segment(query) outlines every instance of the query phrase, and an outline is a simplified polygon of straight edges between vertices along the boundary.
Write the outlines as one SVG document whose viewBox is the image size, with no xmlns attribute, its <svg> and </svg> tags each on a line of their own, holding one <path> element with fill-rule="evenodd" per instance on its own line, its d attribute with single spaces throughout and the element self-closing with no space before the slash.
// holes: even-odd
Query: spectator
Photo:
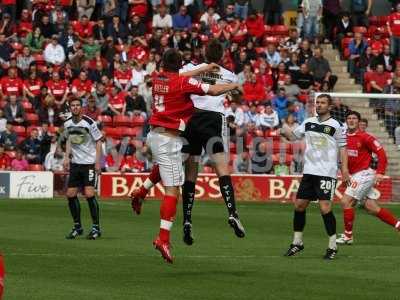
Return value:
<svg viewBox="0 0 400 300">
<path fill-rule="evenodd" d="M 173 23 L 173 27 L 176 31 L 176 29 L 181 29 L 186 30 L 191 29 L 192 25 L 191 17 L 187 14 L 187 7 L 183 5 L 181 5 L 179 9 L 179 12 L 174 15 L 173 15 L 172 19 Z"/>
<path fill-rule="evenodd" d="M 334 40 L 334 31 L 335 27 L 338 22 L 339 18 L 339 15 L 341 11 L 341 0 L 327 0 L 323 1 L 323 22 L 325 30 L 325 42 L 333 42 Z"/>
<path fill-rule="evenodd" d="M 386 129 L 390 136 L 395 136 L 395 130 L 399 123 L 398 120 L 398 115 L 400 111 L 400 104 L 398 99 L 387 99 L 382 102 L 379 98 L 378 103 L 379 105 L 377 110 L 379 115 L 385 120 Z M 383 93 L 388 94 L 400 94 L 400 77 L 395 77 L 390 85 L 386 86 Z M 396 142 L 397 144 L 397 139 Z"/>
<path fill-rule="evenodd" d="M 391 77 L 390 73 L 386 72 L 385 73 L 384 67 L 382 64 L 378 64 L 380 65 L 377 65 L 376 71 L 373 72 L 370 77 L 371 93 L 382 93 L 386 85 L 389 85 L 391 82 Z"/>
<path fill-rule="evenodd" d="M 128 156 L 124 156 L 121 162 L 120 170 L 123 172 L 130 172 L 134 173 L 143 172 L 145 167 L 143 162 L 137 159 L 135 155 L 126 155 Z"/>
<path fill-rule="evenodd" d="M 53 35 L 51 39 L 51 42 L 45 47 L 44 54 L 44 58 L 46 62 L 55 65 L 60 65 L 64 62 L 66 58 L 64 50 L 62 46 L 58 43 L 58 39 L 57 35 Z"/>
<path fill-rule="evenodd" d="M 372 0 L 351 0 L 350 4 L 350 8 L 354 27 L 355 26 L 362 26 L 367 27 L 368 25 L 368 18 L 370 14 L 372 6 Z"/>
<path fill-rule="evenodd" d="M 31 54 L 29 47 L 25 46 L 24 46 L 22 50 L 22 54 L 18 55 L 17 58 L 17 66 L 23 73 L 25 75 L 27 74 L 30 66 L 35 60 Z"/>
<path fill-rule="evenodd" d="M 276 25 L 281 24 L 282 8 L 282 4 L 280 0 L 267 0 L 269 1 L 264 1 L 264 7 L 265 23 L 269 25 Z"/>
<path fill-rule="evenodd" d="M 301 38 L 299 38 L 299 35 L 297 30 L 295 29 L 290 29 L 289 32 L 289 37 L 285 38 L 281 43 L 280 47 L 281 49 L 285 49 L 291 53 L 297 52 L 299 48 L 301 42 Z"/>
<path fill-rule="evenodd" d="M 150 116 L 152 110 L 151 108 L 153 100 L 152 91 L 152 84 L 151 77 L 148 75 L 145 76 L 145 80 L 141 85 L 140 83 L 138 92 L 143 98 L 146 104 L 146 110 L 149 116 Z"/>
<path fill-rule="evenodd" d="M 389 17 L 388 24 L 388 30 L 390 37 L 391 52 L 393 56 L 394 55 L 396 59 L 400 58 L 400 3 L 396 5 L 396 11 L 392 13 Z"/>
<path fill-rule="evenodd" d="M 295 129 L 299 126 L 300 122 L 301 124 L 302 122 L 298 120 L 297 119 L 293 113 L 289 113 L 284 122 L 284 126 L 288 128 L 293 131 Z"/>
<path fill-rule="evenodd" d="M 282 122 L 287 116 L 288 112 L 287 111 L 288 104 L 288 100 L 286 96 L 285 89 L 281 88 L 279 88 L 278 93 L 275 98 L 272 99 L 272 105 L 274 109 L 277 112 L 279 120 L 280 121 Z"/>
<path fill-rule="evenodd" d="M 300 93 L 300 89 L 298 85 L 293 83 L 292 82 L 292 77 L 290 74 L 286 74 L 284 84 L 279 86 L 279 88 L 283 88 L 285 91 L 286 96 L 289 101 L 296 101 L 297 99 L 297 97 Z"/>
<path fill-rule="evenodd" d="M 103 44 L 108 34 L 107 28 L 105 25 L 105 20 L 101 18 L 97 22 L 93 27 L 93 35 L 95 40 L 99 42 L 99 44 Z"/>
<path fill-rule="evenodd" d="M 13 95 L 18 96 L 22 96 L 23 92 L 23 82 L 17 75 L 17 71 L 14 67 L 10 67 L 7 72 L 8 72 L 8 76 L 5 76 L 1 78 L 0 83 L 0 96 L 5 97 Z"/>
<path fill-rule="evenodd" d="M 230 127 L 233 128 L 242 127 L 244 124 L 244 113 L 243 111 L 235 101 L 233 101 L 229 104 L 231 105 L 225 110 L 225 114 L 228 118 L 228 116 L 232 116 L 233 118 L 233 122 L 231 122 Z"/>
<path fill-rule="evenodd" d="M 7 119 L 5 117 L 3 109 L 0 108 L 0 134 L 6 130 Z"/>
<path fill-rule="evenodd" d="M 5 116 L 8 122 L 15 125 L 24 125 L 25 123 L 25 111 L 21 104 L 17 102 L 17 98 L 16 95 L 10 95 L 8 101 L 9 99 L 9 103 L 5 106 L 4 111 Z"/>
<path fill-rule="evenodd" d="M 344 49 L 340 48 L 342 47 L 342 39 L 346 37 L 352 37 L 353 35 L 353 25 L 349 15 L 347 12 L 343 12 L 340 21 L 337 23 L 336 28 L 336 43 L 337 47 L 343 51 Z"/>
<path fill-rule="evenodd" d="M 298 85 L 300 89 L 301 92 L 304 93 L 308 94 L 313 88 L 314 84 L 314 79 L 313 75 L 309 72 L 308 66 L 306 64 L 302 64 L 300 68 L 300 71 L 295 75 L 294 79 L 294 83 Z"/>
<path fill-rule="evenodd" d="M 300 71 L 300 65 L 301 65 L 299 60 L 299 56 L 297 52 L 294 52 L 290 54 L 290 60 L 287 64 L 286 62 L 286 67 L 289 73 L 293 76 L 295 76 L 296 73 Z"/>
<path fill-rule="evenodd" d="M 12 160 L 11 165 L 11 170 L 14 171 L 27 171 L 29 166 L 28 161 L 24 158 L 24 154 L 22 150 L 21 149 L 17 149 L 16 153 L 16 157 Z"/>
<path fill-rule="evenodd" d="M 139 61 L 136 61 L 135 65 L 134 63 L 134 67 L 132 70 L 131 82 L 131 86 L 138 86 L 145 81 L 144 80 L 144 79 L 147 74 L 147 73 L 143 68 L 143 63 Z"/>
<path fill-rule="evenodd" d="M 108 25 L 108 37 L 109 37 L 113 40 L 114 44 L 123 44 L 126 40 L 128 34 L 126 26 L 120 21 L 120 17 L 116 15 L 115 14 L 112 18 L 112 23 L 111 21 Z M 125 0 L 118 0 L 121 1 L 127 1 Z"/>
<path fill-rule="evenodd" d="M 240 19 L 244 20 L 247 18 L 248 12 L 248 8 L 249 4 L 248 0 L 235 0 L 235 12 L 236 16 L 242 18 Z"/>
<path fill-rule="evenodd" d="M 322 15 L 322 0 L 303 0 L 302 6 L 304 19 L 304 34 L 307 39 L 311 41 L 317 41 L 319 34 L 320 29 L 319 28 L 319 23 L 321 19 Z"/>
<path fill-rule="evenodd" d="M 29 48 L 32 53 L 39 53 L 43 51 L 43 48 L 45 39 L 41 32 L 41 31 L 40 27 L 35 27 L 33 31 L 33 32 L 28 33 L 28 34 L 25 40 L 25 45 Z"/>
<path fill-rule="evenodd" d="M 348 48 L 350 56 L 348 62 L 348 69 L 351 76 L 355 77 L 359 77 L 359 74 L 358 74 L 360 58 L 364 53 L 366 49 L 368 46 L 367 42 L 363 39 L 363 34 L 358 32 L 354 34 L 354 37 L 350 43 Z"/>
<path fill-rule="evenodd" d="M 98 84 L 97 85 L 95 90 L 92 94 L 94 101 L 95 99 L 96 106 L 99 110 L 100 114 L 105 114 L 107 111 L 109 103 L 109 97 L 106 92 L 106 88 L 105 88 L 104 84 L 100 83 Z"/>
<path fill-rule="evenodd" d="M 268 130 L 276 129 L 279 125 L 279 122 L 278 113 L 272 108 L 271 103 L 266 103 L 265 106 L 265 111 L 259 114 L 257 119 L 256 126 L 261 128 L 263 131 Z"/>
<path fill-rule="evenodd" d="M 46 86 L 48 89 L 48 94 L 54 97 L 54 101 L 57 108 L 58 109 L 63 109 L 65 106 L 65 104 L 69 91 L 68 83 L 60 78 L 60 74 L 56 71 L 52 71 L 52 76 L 50 80 L 46 82 Z"/>
<path fill-rule="evenodd" d="M 257 106 L 254 104 L 250 104 L 249 110 L 247 110 L 244 114 L 244 123 L 247 124 L 252 123 L 256 124 L 256 123 L 258 119 Z"/>
<path fill-rule="evenodd" d="M 16 149 L 17 143 L 17 135 L 14 131 L 13 129 L 13 125 L 11 123 L 7 122 L 6 126 L 6 130 L 0 133 L 0 144 L 4 145 L 6 151 L 12 151 Z"/>
<path fill-rule="evenodd" d="M 138 94 L 138 86 L 132 86 L 130 92 L 126 98 L 126 114 L 130 116 L 140 116 L 144 118 L 145 120 L 147 117 L 146 108 L 146 104 L 142 96 Z"/>
<path fill-rule="evenodd" d="M 141 19 L 139 15 L 135 14 L 131 16 L 131 20 L 128 24 L 128 32 L 129 36 L 134 37 L 132 38 L 142 37 L 145 35 L 146 31 L 146 26 Z"/>
<path fill-rule="evenodd" d="M 84 16 L 85 16 L 89 19 L 90 19 L 94 10 L 95 4 L 95 0 L 77 0 L 77 4 L 78 18 L 80 19 Z"/>
<path fill-rule="evenodd" d="M 90 22 L 88 17 L 84 14 L 79 20 L 73 23 L 73 27 L 78 37 L 80 42 L 84 43 L 86 42 L 88 37 L 93 36 L 93 32 L 94 24 Z"/>
<path fill-rule="evenodd" d="M 173 24 L 172 21 L 172 17 L 168 12 L 167 14 L 167 9 L 166 5 L 162 4 L 160 4 L 157 9 L 157 11 L 158 13 L 153 15 L 152 23 L 152 27 L 155 28 L 159 28 L 168 29 L 172 28 Z"/>
<path fill-rule="evenodd" d="M 38 24 L 39 29 L 40 27 L 40 31 L 45 39 L 50 39 L 54 34 L 55 36 L 56 32 L 54 25 L 50 22 L 50 19 L 48 15 L 46 14 L 42 16 L 40 21 Z"/>
<path fill-rule="evenodd" d="M 374 59 L 373 60 L 372 65 L 376 65 L 380 64 L 384 65 L 384 68 L 386 72 L 394 72 L 394 71 L 396 67 L 396 60 L 395 56 L 391 54 L 389 45 L 384 45 L 383 50 L 384 51 L 380 54 Z"/>
<path fill-rule="evenodd" d="M 270 43 L 267 47 L 266 54 L 265 52 L 266 58 L 266 59 L 268 63 L 272 69 L 276 69 L 281 60 L 281 59 L 280 55 L 278 51 L 276 51 L 276 47 L 274 44 Z"/>
<path fill-rule="evenodd" d="M 215 12 L 215 8 L 213 6 L 209 6 L 207 9 L 207 10 L 200 18 L 200 22 L 206 27 L 204 28 L 210 29 L 215 25 L 216 25 L 219 19 L 221 19 L 220 15 Z"/>
<path fill-rule="evenodd" d="M 87 39 L 88 42 L 82 46 L 86 58 L 88 59 L 92 59 L 94 58 L 96 53 L 100 51 L 101 47 L 99 44 L 95 43 L 95 41 L 93 37 L 92 36 Z"/>
<path fill-rule="evenodd" d="M 101 113 L 100 109 L 96 107 L 96 99 L 93 97 L 89 97 L 87 101 L 87 105 L 83 108 L 83 114 L 84 114 L 90 117 L 92 119 L 96 121 Z"/>
<path fill-rule="evenodd" d="M 314 56 L 309 60 L 308 65 L 310 72 L 314 77 L 315 78 L 313 79 L 321 84 L 324 82 L 328 82 L 331 89 L 333 89 L 338 79 L 336 75 L 332 75 L 332 72 L 330 66 L 329 61 L 323 57 L 323 52 L 322 48 L 315 48 L 314 51 Z"/>
<path fill-rule="evenodd" d="M 246 20 L 245 23 L 249 37 L 250 35 L 253 40 L 259 41 L 261 40 L 263 36 L 265 31 L 264 28 L 264 16 L 260 14 L 255 11 L 253 11 Z"/>
<path fill-rule="evenodd" d="M 297 101 L 296 102 L 290 101 L 289 100 L 287 108 L 288 116 L 290 115 L 294 117 L 295 121 L 296 122 L 301 124 L 305 119 L 306 115 L 305 109 L 303 104 Z M 284 121 L 283 119 L 283 122 L 287 122 L 288 117 L 286 117 Z"/>
<path fill-rule="evenodd" d="M 112 91 L 109 100 L 108 106 L 108 110 L 107 114 L 112 115 L 110 116 L 117 115 L 124 115 L 126 111 L 126 102 L 125 100 L 127 92 L 121 91 L 116 87 L 112 87 Z"/>
<path fill-rule="evenodd" d="M 301 44 L 300 43 L 299 58 L 299 62 L 300 64 L 307 63 L 309 59 L 313 56 L 313 53 L 310 47 L 310 42 L 307 40 L 303 40 Z"/>
<path fill-rule="evenodd" d="M 21 148 L 24 152 L 29 163 L 32 164 L 37 164 L 41 163 L 41 143 L 38 137 L 38 131 L 35 127 L 34 129 L 32 129 L 30 133 L 30 137 L 26 138 L 21 144 Z"/>
<path fill-rule="evenodd" d="M 253 103 L 257 104 L 264 101 L 266 99 L 265 90 L 264 86 L 263 86 L 262 82 L 258 81 L 257 82 L 256 74 L 252 73 L 249 73 L 246 81 L 243 85 L 243 100 L 247 102 L 248 103 Z"/>
<path fill-rule="evenodd" d="M 21 38 L 21 39 L 25 39 L 27 35 L 31 32 L 32 32 L 33 27 L 32 23 L 32 19 L 30 13 L 28 9 L 23 9 L 21 13 L 21 19 L 17 22 L 17 26 L 16 30 L 17 36 Z"/>
<path fill-rule="evenodd" d="M 363 87 L 364 85 L 364 77 L 366 72 L 370 72 L 371 70 L 371 63 L 375 57 L 373 56 L 371 47 L 367 47 L 366 50 L 360 58 L 359 65 L 359 75 L 360 76 L 356 77 L 356 83 L 361 84 Z"/>
<path fill-rule="evenodd" d="M 45 160 L 44 165 L 46 171 L 59 172 L 65 171 L 63 166 L 65 153 L 62 150 L 61 146 L 57 146 L 54 152 L 49 152 L 46 156 Z"/>
<path fill-rule="evenodd" d="M 5 153 L 5 148 L 3 144 L 0 144 L 0 171 L 6 171 L 11 169 L 11 159 L 7 153 Z"/>
<path fill-rule="evenodd" d="M 337 120 L 343 123 L 345 123 L 346 117 L 347 112 L 349 111 L 349 107 L 343 104 L 342 103 L 340 99 L 341 98 L 334 98 L 333 101 L 333 107 L 331 110 L 331 116 Z"/>
<path fill-rule="evenodd" d="M 93 84 L 90 79 L 89 80 L 87 74 L 85 71 L 81 71 L 78 78 L 74 79 L 72 82 L 71 87 L 71 91 L 74 96 L 83 100 L 84 101 L 86 101 L 94 89 Z"/>
<path fill-rule="evenodd" d="M 242 152 L 236 156 L 234 161 L 233 162 L 233 173 L 236 174 L 245 174 L 250 172 L 251 161 L 250 160 L 250 156 L 248 152 Z"/>
</svg>

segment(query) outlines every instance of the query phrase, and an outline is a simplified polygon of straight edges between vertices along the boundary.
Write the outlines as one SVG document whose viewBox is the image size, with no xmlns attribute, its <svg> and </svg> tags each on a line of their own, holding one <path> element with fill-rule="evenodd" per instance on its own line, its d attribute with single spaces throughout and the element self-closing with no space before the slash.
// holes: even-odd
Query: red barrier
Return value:
<svg viewBox="0 0 400 300">
<path fill-rule="evenodd" d="M 3 257 L 0 254 L 0 300 L 2 299 L 4 287 L 4 279 L 5 273 Z"/>
<path fill-rule="evenodd" d="M 237 199 L 243 201 L 256 201 L 260 202 L 273 201 L 290 201 L 295 199 L 301 176 L 285 176 L 263 175 L 232 175 L 233 182 Z M 100 196 L 104 198 L 122 198 L 126 197 L 134 190 L 140 186 L 148 175 L 143 173 L 137 174 L 103 173 L 100 179 Z M 204 200 L 220 199 L 221 197 L 219 190 L 218 177 L 214 174 L 200 174 L 196 186 L 196 198 Z M 379 193 L 379 200 L 383 202 L 389 202 L 392 198 L 392 179 L 386 178 L 377 188 L 374 192 Z M 154 188 L 152 188 L 149 194 L 149 198 L 160 198 L 163 193 L 163 188 L 160 183 Z M 335 195 L 335 201 L 339 200 L 344 190 L 339 179 Z"/>
</svg>

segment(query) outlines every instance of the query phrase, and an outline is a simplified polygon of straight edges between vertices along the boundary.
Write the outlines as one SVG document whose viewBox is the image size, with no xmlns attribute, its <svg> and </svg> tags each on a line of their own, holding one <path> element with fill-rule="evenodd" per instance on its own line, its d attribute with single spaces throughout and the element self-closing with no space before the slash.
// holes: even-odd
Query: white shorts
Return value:
<svg viewBox="0 0 400 300">
<path fill-rule="evenodd" d="M 366 197 L 373 200 L 377 200 L 378 196 L 374 189 L 375 178 L 376 172 L 371 169 L 366 169 L 368 170 L 363 170 L 352 175 L 351 176 L 351 186 L 347 187 L 345 191 L 346 195 L 350 196 L 359 201 L 363 201 Z"/>
<path fill-rule="evenodd" d="M 150 148 L 152 153 L 153 158 L 153 162 L 157 163 L 159 166 L 161 181 L 164 186 L 182 186 L 184 182 L 184 171 L 182 165 L 182 157 L 181 150 L 183 145 L 182 140 L 179 136 L 172 136 L 151 130 L 147 137 L 147 144 Z"/>
</svg>

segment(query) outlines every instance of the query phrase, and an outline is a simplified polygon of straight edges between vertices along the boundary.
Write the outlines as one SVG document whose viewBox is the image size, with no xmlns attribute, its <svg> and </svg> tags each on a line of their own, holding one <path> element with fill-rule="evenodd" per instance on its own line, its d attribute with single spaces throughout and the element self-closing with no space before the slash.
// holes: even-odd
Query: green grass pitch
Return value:
<svg viewBox="0 0 400 300">
<path fill-rule="evenodd" d="M 305 235 L 305 251 L 297 257 L 287 258 L 282 256 L 291 241 L 292 206 L 283 204 L 239 203 L 239 213 L 248 233 L 245 239 L 237 239 L 228 225 L 224 205 L 220 202 L 195 202 L 193 218 L 194 224 L 195 244 L 190 247 L 183 244 L 181 232 L 181 209 L 173 229 L 173 253 L 176 259 L 173 265 L 166 264 L 152 247 L 152 241 L 158 231 L 159 219 L 159 205 L 158 201 L 146 202 L 141 216 L 133 216 L 128 201 L 101 202 L 103 238 L 95 241 L 89 241 L 83 238 L 70 241 L 63 238 L 72 225 L 65 200 L 0 200 L 0 250 L 5 256 L 7 274 L 5 300 L 98 300 L 153 299 L 162 300 L 197 299 L 206 300 L 239 299 L 243 300 L 270 299 L 381 299 L 400 299 L 400 237 L 393 229 L 361 211 L 357 212 L 355 230 L 356 238 L 354 246 L 340 247 L 337 261 L 324 261 L 322 257 L 327 245 L 327 239 L 318 210 L 314 204 L 308 211 Z M 84 229 L 89 229 L 90 221 L 87 204 L 81 201 Z M 342 229 L 342 217 L 339 207 L 335 206 L 339 233 Z M 392 205 L 391 209 L 400 217 L 400 206 Z"/>
</svg>

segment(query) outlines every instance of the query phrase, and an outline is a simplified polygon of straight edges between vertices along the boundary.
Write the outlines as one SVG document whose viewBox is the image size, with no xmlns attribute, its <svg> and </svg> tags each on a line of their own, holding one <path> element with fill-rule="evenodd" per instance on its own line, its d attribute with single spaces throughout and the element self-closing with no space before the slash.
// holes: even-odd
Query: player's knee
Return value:
<svg viewBox="0 0 400 300">
<path fill-rule="evenodd" d="M 66 194 L 67 198 L 73 198 L 77 196 L 77 192 L 73 190 L 68 189 Z"/>
<path fill-rule="evenodd" d="M 380 208 L 376 203 L 375 201 L 371 200 L 366 200 L 365 203 L 364 208 L 368 213 L 373 215 L 377 215 L 380 209 Z"/>
<path fill-rule="evenodd" d="M 296 211 L 301 212 L 305 211 L 308 205 L 309 204 L 305 201 L 300 200 L 296 200 L 294 203 L 295 209 Z"/>
<path fill-rule="evenodd" d="M 332 208 L 330 201 L 321 201 L 319 202 L 320 206 L 320 211 L 322 214 L 326 214 L 330 212 L 331 212 Z"/>
</svg>

